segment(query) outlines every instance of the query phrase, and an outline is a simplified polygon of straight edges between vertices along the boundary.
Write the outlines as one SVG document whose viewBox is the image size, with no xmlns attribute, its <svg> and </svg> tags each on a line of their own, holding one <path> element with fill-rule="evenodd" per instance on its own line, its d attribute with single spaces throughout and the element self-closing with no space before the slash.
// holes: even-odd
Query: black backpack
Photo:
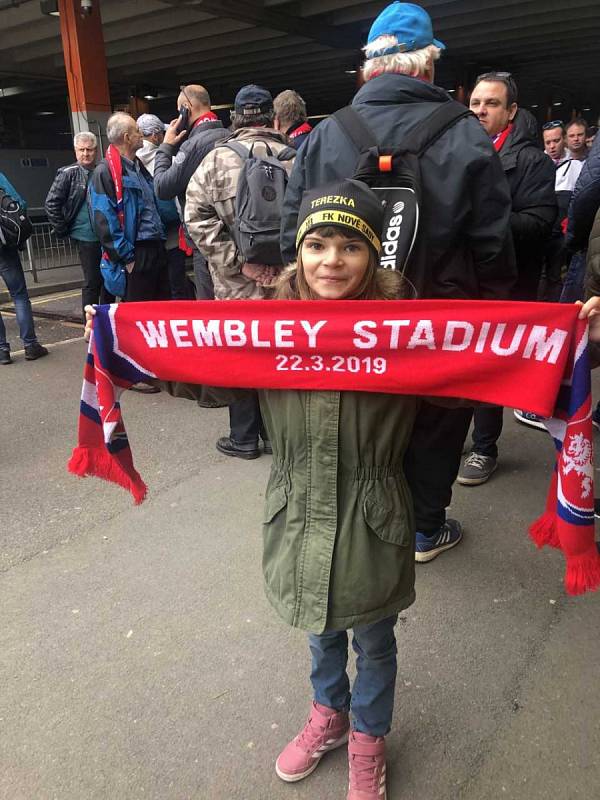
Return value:
<svg viewBox="0 0 600 800">
<path fill-rule="evenodd" d="M 470 111 L 460 103 L 451 100 L 442 103 L 399 144 L 394 147 L 379 146 L 377 137 L 363 118 L 353 107 L 349 106 L 336 111 L 333 116 L 347 136 L 361 154 L 353 178 L 363 181 L 379 196 L 385 209 L 380 267 L 396 270 L 407 277 L 415 287 L 418 297 L 428 283 L 425 271 L 425 248 L 419 233 L 420 212 L 422 197 L 420 158 L 428 148 L 459 120 L 472 115 Z"/>
<path fill-rule="evenodd" d="M 275 155 L 266 141 L 261 140 L 256 140 L 249 149 L 235 141 L 220 142 L 218 146 L 224 146 L 234 151 L 243 161 L 243 166 L 239 177 L 235 205 L 235 220 L 232 232 L 238 248 L 245 262 L 279 266 L 283 264 L 280 248 L 280 229 L 283 200 L 289 176 L 282 162 L 292 160 L 296 155 L 296 151 L 288 146 Z M 261 141 L 266 147 L 266 156 L 254 155 L 253 149 L 257 141 Z"/>
<path fill-rule="evenodd" d="M 32 225 L 25 211 L 19 202 L 0 187 L 0 245 L 12 247 L 23 248 L 27 239 L 31 236 L 33 229 Z"/>
</svg>

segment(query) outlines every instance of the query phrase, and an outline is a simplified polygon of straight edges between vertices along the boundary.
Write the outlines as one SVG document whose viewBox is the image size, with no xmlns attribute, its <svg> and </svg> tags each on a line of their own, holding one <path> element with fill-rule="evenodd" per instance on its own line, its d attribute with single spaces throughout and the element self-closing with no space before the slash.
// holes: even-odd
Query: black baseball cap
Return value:
<svg viewBox="0 0 600 800">
<path fill-rule="evenodd" d="M 243 87 L 238 91 L 234 101 L 234 109 L 235 113 L 247 116 L 269 113 L 273 111 L 273 99 L 271 93 L 265 88 L 258 85 L 251 84 Z"/>
</svg>

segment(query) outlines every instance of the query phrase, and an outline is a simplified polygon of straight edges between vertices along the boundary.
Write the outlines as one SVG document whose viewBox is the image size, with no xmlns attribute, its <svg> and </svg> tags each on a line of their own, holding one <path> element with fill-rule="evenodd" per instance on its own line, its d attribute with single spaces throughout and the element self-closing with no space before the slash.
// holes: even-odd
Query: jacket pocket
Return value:
<svg viewBox="0 0 600 800">
<path fill-rule="evenodd" d="M 126 282 L 125 271 L 123 267 L 107 260 L 101 259 L 100 269 L 104 284 L 108 292 L 116 296 L 124 297 L 126 292 Z"/>
<path fill-rule="evenodd" d="M 382 541 L 402 547 L 408 546 L 411 541 L 411 530 L 410 499 L 407 492 L 402 488 L 394 478 L 389 478 L 382 482 L 377 482 L 368 492 L 363 503 L 363 511 L 365 520 L 370 530 Z"/>
<path fill-rule="evenodd" d="M 142 189 L 138 179 L 127 175 L 123 175 L 122 181 L 123 185 L 123 193 L 125 196 L 125 190 L 136 191 L 141 195 Z"/>
<path fill-rule="evenodd" d="M 279 484 L 268 491 L 265 501 L 265 506 L 264 510 L 263 523 L 268 524 L 287 506 L 288 498 L 288 492 L 285 484 Z"/>
</svg>

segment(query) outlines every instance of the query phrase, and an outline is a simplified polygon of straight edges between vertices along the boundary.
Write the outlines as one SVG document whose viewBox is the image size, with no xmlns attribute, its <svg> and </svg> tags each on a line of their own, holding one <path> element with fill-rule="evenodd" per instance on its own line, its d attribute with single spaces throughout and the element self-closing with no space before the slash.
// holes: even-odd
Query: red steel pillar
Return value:
<svg viewBox="0 0 600 800">
<path fill-rule="evenodd" d="M 91 13 L 82 15 L 81 0 L 59 0 L 60 24 L 72 119 L 73 132 L 90 131 L 98 135 L 100 155 L 104 152 L 106 144 L 105 132 L 107 120 L 111 113 L 111 106 L 99 0 L 93 0 Z"/>
</svg>

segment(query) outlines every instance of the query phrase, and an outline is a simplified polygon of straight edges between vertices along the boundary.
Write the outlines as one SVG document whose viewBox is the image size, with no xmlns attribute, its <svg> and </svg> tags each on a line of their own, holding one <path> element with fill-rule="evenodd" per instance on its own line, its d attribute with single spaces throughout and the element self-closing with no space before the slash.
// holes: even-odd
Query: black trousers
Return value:
<svg viewBox="0 0 600 800">
<path fill-rule="evenodd" d="M 82 288 L 82 312 L 85 320 L 85 313 L 83 309 L 86 305 L 114 303 L 116 298 L 107 291 L 104 285 L 100 269 L 101 253 L 101 247 L 99 242 L 78 241 L 77 242 L 81 265 L 84 278 L 84 284 Z"/>
<path fill-rule="evenodd" d="M 452 486 L 458 474 L 463 446 L 468 430 L 473 411 L 471 407 L 452 409 L 438 407 L 422 401 L 416 417 L 412 435 L 405 456 L 404 467 L 407 480 L 413 496 L 417 531 L 429 535 L 434 533 L 444 524 L 446 516 L 445 509 L 450 504 L 452 495 Z"/>
<path fill-rule="evenodd" d="M 477 453 L 494 458 L 498 458 L 498 451 L 497 442 L 501 434 L 503 425 L 503 407 L 499 406 L 475 408 L 474 413 L 473 445 L 472 450 Z"/>
<path fill-rule="evenodd" d="M 562 290 L 562 269 L 567 263 L 567 256 L 565 248 L 563 236 L 553 236 L 545 245 L 545 259 L 544 270 L 540 285 L 539 300 L 546 302 L 559 302 Z"/>
<path fill-rule="evenodd" d="M 194 247 L 193 252 L 193 264 L 195 277 L 196 291 L 196 299 L 201 300 L 215 300 L 213 281 L 211 277 L 206 259 L 198 249 Z"/>
<path fill-rule="evenodd" d="M 188 292 L 188 283 L 186 275 L 186 258 L 185 253 L 178 247 L 167 249 L 167 257 L 169 281 L 171 293 L 171 299 L 176 300 L 186 300 L 191 298 Z"/>
<path fill-rule="evenodd" d="M 132 272 L 127 274 L 127 281 L 126 294 L 124 300 L 128 302 L 135 302 L 157 300 L 168 300 L 171 296 L 168 271 L 167 254 L 162 240 L 149 240 L 136 242 L 135 249 L 134 266 Z"/>
<path fill-rule="evenodd" d="M 257 391 L 251 391 L 242 399 L 229 406 L 230 426 L 230 437 L 236 445 L 258 445 L 259 435 L 263 440 L 268 439 L 265 431 L 260 410 Z"/>
</svg>

